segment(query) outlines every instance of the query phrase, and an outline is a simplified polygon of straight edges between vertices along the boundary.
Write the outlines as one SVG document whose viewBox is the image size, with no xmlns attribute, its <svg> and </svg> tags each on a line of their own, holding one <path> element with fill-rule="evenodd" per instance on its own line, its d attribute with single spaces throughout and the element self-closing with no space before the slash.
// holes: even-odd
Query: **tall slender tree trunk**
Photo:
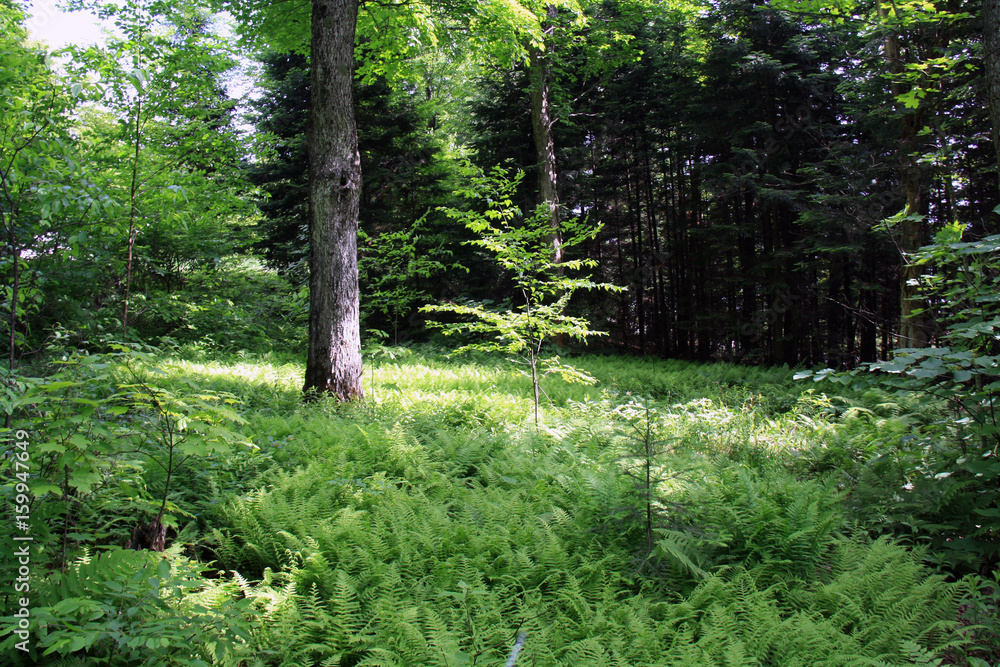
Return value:
<svg viewBox="0 0 1000 667">
<path fill-rule="evenodd" d="M 997 158 L 998 180 L 998 187 L 1000 187 L 1000 0 L 983 0 L 984 40 L 984 53 L 985 71 L 989 102 L 990 114 L 992 122 L 992 137 Z"/>
<path fill-rule="evenodd" d="M 363 397 L 358 283 L 357 236 L 361 181 L 361 169 L 353 101 L 354 44 L 358 10 L 358 0 L 313 0 L 311 44 L 311 99 L 309 127 L 307 132 L 309 156 L 310 276 L 309 346 L 304 392 L 334 395 L 343 401 Z"/>
<path fill-rule="evenodd" d="M 137 232 L 139 181 L 139 171 L 142 146 L 141 137 L 142 126 L 141 121 L 143 109 L 141 91 L 138 91 L 134 130 L 135 134 L 131 179 L 129 195 L 130 199 L 129 225 L 128 229 L 123 308 L 122 312 L 121 329 L 123 338 L 127 337 L 128 327 L 135 244 Z"/>
<path fill-rule="evenodd" d="M 905 161 L 901 171 L 906 200 L 904 218 L 900 224 L 900 249 L 902 253 L 902 259 L 900 275 L 900 325 L 896 347 L 927 347 L 930 339 L 930 321 L 923 309 L 919 294 L 919 282 L 923 271 L 909 259 L 926 241 L 925 223 L 920 215 L 921 207 L 921 197 L 920 178 L 917 172 L 916 160 L 905 154 L 900 157 Z M 905 152 L 915 144 L 916 131 L 907 137 L 910 131 L 904 128 L 904 136 L 900 143 L 901 151 Z M 904 126 L 911 124 L 904 121 Z"/>
<path fill-rule="evenodd" d="M 638 353 L 644 356 L 647 352 L 647 333 L 645 299 L 646 281 L 642 268 L 644 256 L 644 237 L 641 216 L 641 192 L 640 187 L 636 182 L 638 169 L 635 163 L 636 150 L 634 143 L 628 142 L 628 163 L 625 168 L 627 193 L 627 208 L 629 221 L 634 277 L 630 284 L 635 292 L 634 298 L 636 303 L 636 323 L 638 338 Z"/>
<path fill-rule="evenodd" d="M 644 261 L 644 270 L 648 270 L 653 294 L 652 334 L 654 341 L 654 352 L 660 356 L 665 352 L 666 324 L 664 305 L 663 270 L 660 236 L 656 212 L 657 208 L 653 192 L 653 166 L 650 157 L 650 138 L 643 131 L 642 138 L 643 174 L 643 193 L 647 215 L 647 231 L 649 242 L 648 256 Z"/>
<path fill-rule="evenodd" d="M 742 290 L 740 302 L 740 354 L 747 357 L 759 345 L 764 334 L 761 329 L 763 323 L 758 312 L 757 289 L 757 244 L 751 221 L 753 214 L 753 202 L 751 194 L 745 193 L 738 201 L 734 202 L 735 216 L 739 226 L 735 233 L 737 240 L 737 248 L 739 263 L 739 273 L 737 277 Z"/>
<path fill-rule="evenodd" d="M 558 191 L 558 175 L 553 131 L 554 119 L 551 100 L 550 69 L 547 56 L 536 46 L 529 46 L 529 68 L 531 84 L 530 90 L 532 126 L 538 166 L 539 202 L 548 208 L 551 232 L 550 239 L 553 249 L 553 261 L 557 263 L 562 261 L 562 242 L 560 226 Z M 556 8 L 550 4 L 546 10 L 551 23 L 545 30 L 546 35 L 551 35 L 554 27 L 552 23 L 556 16 Z"/>
<path fill-rule="evenodd" d="M 920 268 L 911 262 L 910 258 L 926 241 L 925 223 L 921 216 L 923 187 L 921 171 L 918 161 L 918 135 L 923 126 L 924 111 L 919 108 L 904 114 L 897 148 L 899 165 L 898 172 L 905 199 L 905 208 L 900 227 L 901 268 L 900 273 L 900 324 L 897 340 L 897 347 L 925 347 L 929 344 L 931 324 L 920 303 L 918 282 L 921 274 Z M 894 99 L 907 91 L 898 79 L 904 70 L 900 54 L 899 37 L 893 32 L 887 36 L 885 46 L 885 58 L 888 71 L 893 77 L 891 91 Z M 889 11 L 882 2 L 877 2 L 878 17 L 884 20 L 889 17 Z"/>
<path fill-rule="evenodd" d="M 547 240 L 552 247 L 552 261 L 557 265 L 562 262 L 563 256 L 558 193 L 558 175 L 553 130 L 554 120 L 551 103 L 550 69 L 547 57 L 538 46 L 530 45 L 529 50 L 529 66 L 532 127 L 537 159 L 539 203 L 547 209 L 550 231 Z M 565 336 L 560 333 L 555 336 L 554 343 L 561 348 L 565 343 Z M 557 9 L 549 4 L 546 9 L 550 21 L 555 18 Z M 551 36 L 554 26 L 551 22 L 545 29 L 545 34 Z M 561 275 L 562 269 L 557 266 L 556 271 Z"/>
<path fill-rule="evenodd" d="M 12 270 L 11 294 L 9 320 L 9 337 L 8 370 L 12 375 L 17 365 L 16 343 L 17 343 L 16 331 L 18 323 L 18 306 L 20 283 L 20 255 L 15 228 L 14 207 L 11 205 L 9 217 L 0 208 L 0 217 L 8 233 L 8 243 L 11 254 Z M 3 427 L 9 431 L 12 426 L 12 413 L 6 413 Z"/>
</svg>

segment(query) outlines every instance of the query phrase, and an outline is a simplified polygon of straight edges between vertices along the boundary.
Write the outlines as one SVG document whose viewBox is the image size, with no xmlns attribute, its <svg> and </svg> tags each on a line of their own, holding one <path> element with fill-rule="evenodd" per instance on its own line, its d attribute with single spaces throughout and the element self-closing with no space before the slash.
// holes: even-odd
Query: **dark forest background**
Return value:
<svg viewBox="0 0 1000 667">
<path fill-rule="evenodd" d="M 939 3 L 880 15 L 876 6 L 838 14 L 781 9 L 766 3 L 728 0 L 705 6 L 648 6 L 609 0 L 586 7 L 586 24 L 567 11 L 550 11 L 546 57 L 560 213 L 602 229 L 597 237 L 572 251 L 598 261 L 595 279 L 627 287 L 622 293 L 579 293 L 570 308 L 610 334 L 594 347 L 629 354 L 773 364 L 851 366 L 889 356 L 893 348 L 933 344 L 940 332 L 935 302 L 914 295 L 921 278 L 909 259 L 945 225 L 962 225 L 966 241 L 999 232 L 997 163 L 986 83 L 984 25 L 977 3 Z M 143 51 L 149 73 L 184 70 L 199 89 L 182 103 L 163 101 L 184 91 L 150 74 L 145 107 L 126 95 L 70 119 L 71 102 L 48 120 L 92 167 L 88 175 L 59 171 L 55 177 L 83 194 L 54 207 L 38 194 L 7 197 L 6 258 L 17 248 L 23 261 L 5 263 L 9 285 L 19 281 L 18 312 L 7 293 L 5 335 L 19 358 L 37 351 L 59 327 L 87 339 L 101 331 L 145 339 L 210 340 L 237 349 L 271 345 L 298 347 L 304 339 L 308 238 L 305 132 L 309 99 L 308 57 L 274 50 L 258 55 L 256 91 L 242 106 L 225 93 L 240 50 L 218 36 L 207 14 L 191 8 L 157 50 Z M 473 167 L 524 170 L 519 202 L 527 212 L 540 201 L 531 99 L 532 63 L 491 58 L 456 26 L 453 49 L 410 54 L 393 70 L 358 77 L 355 93 L 364 179 L 360 224 L 362 326 L 366 343 L 432 340 L 419 306 L 462 299 L 503 304 L 512 297 L 510 277 L 467 242 L 471 236 L 439 208 L 468 205 L 454 195 Z M 100 67 L 94 50 L 79 50 L 74 71 L 80 78 Z M 194 150 L 182 137 L 212 136 Z M 118 55 L 142 41 L 121 42 Z"/>
</svg>

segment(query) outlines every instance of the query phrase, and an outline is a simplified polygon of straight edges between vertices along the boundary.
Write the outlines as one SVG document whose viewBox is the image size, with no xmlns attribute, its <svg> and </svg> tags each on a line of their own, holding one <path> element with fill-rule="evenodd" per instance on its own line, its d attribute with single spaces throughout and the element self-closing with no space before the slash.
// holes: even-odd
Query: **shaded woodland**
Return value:
<svg viewBox="0 0 1000 667">
<path fill-rule="evenodd" d="M 354 93 L 361 159 L 360 239 L 362 331 L 380 332 L 394 340 L 427 340 L 420 305 L 454 298 L 504 300 L 510 284 L 485 258 L 462 245 L 469 233 L 447 220 L 439 207 L 451 205 L 470 163 L 486 170 L 499 165 L 528 172 L 519 192 L 524 209 L 552 199 L 563 217 L 580 217 L 602 232 L 577 253 L 599 262 L 599 279 L 629 288 L 617 295 L 579 296 L 572 306 L 611 334 L 608 351 L 686 358 L 848 367 L 888 356 L 893 348 L 926 345 L 942 333 L 935 306 L 911 292 L 920 281 L 910 256 L 947 224 L 964 224 L 966 240 L 997 232 L 998 176 L 989 100 L 984 15 L 976 3 L 902 8 L 883 18 L 876 8 L 810 10 L 748 2 L 670 7 L 604 2 L 575 11 L 554 8 L 542 21 L 548 43 L 542 62 L 490 56 L 460 15 L 442 22 L 450 30 L 447 47 L 386 56 L 384 71 L 370 71 L 381 45 L 362 47 Z M 222 43 L 203 21 L 188 34 L 144 39 L 204 41 L 203 64 L 186 63 L 184 51 L 145 56 L 149 73 L 198 66 L 197 95 L 180 115 L 159 97 L 181 93 L 150 74 L 149 102 L 127 97 L 128 72 L 122 72 L 117 111 L 105 100 L 77 131 L 56 108 L 47 128 L 73 134 L 77 160 L 118 152 L 135 167 L 131 173 L 57 174 L 89 202 L 116 189 L 114 222 L 88 219 L 101 209 L 62 195 L 58 212 L 8 191 L 5 252 L 39 245 L 17 280 L 28 310 L 3 320 L 19 354 L 36 349 L 57 323 L 75 330 L 114 320 L 140 337 L 213 335 L 176 296 L 220 274 L 197 272 L 228 257 L 257 254 L 294 292 L 306 284 L 308 249 L 306 142 L 310 79 L 307 56 L 271 50 L 261 56 L 259 86 L 244 122 L 222 91 L 240 48 Z M 533 69 L 544 68 L 554 194 L 542 195 L 532 101 Z M 201 164 L 182 143 L 160 138 L 186 125 L 215 138 L 198 148 Z M 432 263 L 413 276 L 401 275 L 389 255 L 404 249 Z M 45 268 L 47 288 L 39 291 L 30 280 L 31 262 Z M 55 252 L 87 237 L 89 256 Z M 75 70 L 82 78 L 98 64 L 81 59 Z M 391 295 L 403 284 L 413 288 L 409 299 Z M 119 54 L 141 47 L 122 39 Z M 210 213 L 225 200 L 231 214 Z M 75 313 L 70 303 L 97 306 Z"/>
<path fill-rule="evenodd" d="M 4 342 L 0 390 L 0 599 L 9 622 L 0 628 L 0 650 L 11 664 L 223 667 L 548 665 L 600 666 L 1000 665 L 1000 0 L 916 1 L 415 0 L 404 2 L 199 0 L 66 0 L 66 9 L 93 11 L 109 28 L 101 43 L 55 50 L 32 40 L 26 3 L 0 0 L 0 333 Z"/>
<path fill-rule="evenodd" d="M 947 223 L 962 222 L 970 239 L 996 233 L 997 171 L 982 66 L 982 23 L 976 12 L 908 25 L 902 58 L 911 66 L 942 58 L 936 67 L 911 68 L 895 82 L 883 51 L 888 30 L 859 15 L 835 23 L 810 23 L 806 16 L 752 3 L 723 3 L 714 12 L 633 14 L 631 8 L 605 2 L 590 9 L 592 24 L 612 25 L 625 53 L 609 64 L 607 51 L 586 43 L 588 32 L 554 22 L 560 36 L 550 54 L 559 204 L 567 216 L 581 216 L 604 229 L 583 252 L 599 262 L 601 279 L 629 288 L 618 296 L 575 304 L 612 334 L 619 352 L 699 359 L 849 366 L 887 356 L 896 346 L 924 345 L 938 335 L 932 304 L 920 322 L 921 340 L 900 339 L 907 253 L 903 228 L 923 245 Z M 402 230 L 420 219 L 423 253 L 442 244 L 457 251 L 462 232 L 435 221 L 434 206 L 447 201 L 448 147 L 432 138 L 441 134 L 433 72 L 390 109 L 380 83 L 358 84 L 359 128 L 366 183 L 360 223 L 369 236 Z M 449 108 L 450 130 L 472 149 L 471 159 L 483 168 L 508 164 L 533 174 L 538 164 L 532 129 L 528 65 L 505 70 L 478 69 L 475 89 Z M 494 295 L 503 277 L 454 271 L 426 282 L 438 284 L 437 299 Z M 296 224 L 278 196 L 264 204 L 267 224 L 287 230 L 285 237 L 267 230 L 261 246 L 278 268 L 293 264 L 277 250 Z M 526 208 L 540 200 L 539 191 L 530 177 L 521 188 Z M 272 64 L 267 76 L 294 87 L 289 74 Z M 280 191 L 291 183 L 280 170 L 270 186 Z M 411 318 L 406 337 L 420 337 L 420 325 Z M 286 124 L 281 131 L 291 138 L 302 129 Z M 914 122 L 921 126 L 912 138 L 902 137 Z M 901 88 L 913 93 L 915 102 L 901 98 Z M 392 328 L 377 317 L 372 328 Z M 907 196 L 915 196 L 916 208 L 909 212 Z M 912 176 L 916 195 L 906 191 Z"/>
</svg>

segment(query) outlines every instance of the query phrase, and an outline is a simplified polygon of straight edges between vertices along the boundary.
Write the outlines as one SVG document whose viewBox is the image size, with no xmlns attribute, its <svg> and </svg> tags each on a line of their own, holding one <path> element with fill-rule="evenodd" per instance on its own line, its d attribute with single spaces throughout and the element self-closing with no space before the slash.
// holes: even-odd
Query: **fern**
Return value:
<svg viewBox="0 0 1000 667">
<path fill-rule="evenodd" d="M 680 571 L 681 577 L 691 577 L 697 580 L 707 579 L 711 574 L 704 568 L 710 567 L 711 553 L 702 548 L 707 542 L 690 533 L 677 530 L 661 529 L 656 529 L 657 533 L 663 537 L 657 541 L 655 554 L 667 563 Z M 719 546 L 718 542 L 712 546 Z"/>
<path fill-rule="evenodd" d="M 182 598 L 165 600 L 171 609 L 220 609 L 235 592 L 243 597 L 240 620 L 253 626 L 244 648 L 225 659 L 251 667 L 503 664 L 520 631 L 529 636 L 517 663 L 542 667 L 701 665 L 932 665 L 956 639 L 942 619 L 954 617 L 955 596 L 948 584 L 924 571 L 919 556 L 895 544 L 848 534 L 836 484 L 799 479 L 781 468 L 783 447 L 802 449 L 814 433 L 840 439 L 869 437 L 890 409 L 865 404 L 875 415 L 860 414 L 838 431 L 823 421 L 822 406 L 810 412 L 815 431 L 794 413 L 784 417 L 777 408 L 797 405 L 792 395 L 760 396 L 769 383 L 781 384 L 790 373 L 747 371 L 746 382 L 729 366 L 699 367 L 677 362 L 625 366 L 585 358 L 621 388 L 644 387 L 674 402 L 660 407 L 671 451 L 663 457 L 662 481 L 649 494 L 660 510 L 656 550 L 639 577 L 634 562 L 635 523 L 621 508 L 632 498 L 631 482 L 621 474 L 609 408 L 622 400 L 589 387 L 555 391 L 547 419 L 552 428 L 538 433 L 517 421 L 529 413 L 511 379 L 484 363 L 466 366 L 416 356 L 383 364 L 372 373 L 378 399 L 352 406 L 310 405 L 248 417 L 277 464 L 256 491 L 233 493 L 212 509 L 210 545 L 222 566 L 240 573 L 214 583 L 193 575 Z M 767 404 L 765 417 L 746 406 Z"/>
<path fill-rule="evenodd" d="M 842 496 L 831 484 L 799 481 L 780 470 L 758 472 L 717 459 L 709 468 L 699 468 L 684 474 L 691 477 L 700 475 L 696 483 L 690 483 L 664 500 L 675 507 L 673 527 L 657 530 L 662 539 L 658 543 L 656 553 L 685 577 L 703 580 L 706 574 L 721 566 L 757 568 L 761 575 L 775 580 L 811 576 L 815 570 L 823 565 L 844 527 L 843 512 L 840 505 Z"/>
</svg>

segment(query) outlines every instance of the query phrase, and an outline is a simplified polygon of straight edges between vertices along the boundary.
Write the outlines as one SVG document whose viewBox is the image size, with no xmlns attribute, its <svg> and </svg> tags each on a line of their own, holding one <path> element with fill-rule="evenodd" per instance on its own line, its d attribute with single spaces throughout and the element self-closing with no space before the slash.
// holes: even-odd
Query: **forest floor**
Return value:
<svg viewBox="0 0 1000 667">
<path fill-rule="evenodd" d="M 590 386 L 545 377 L 540 424 L 534 424 L 531 382 L 502 358 L 384 349 L 367 360 L 363 402 L 301 402 L 302 365 L 275 356 L 190 354 L 154 359 L 160 372 L 150 380 L 172 392 L 235 397 L 239 419 L 229 426 L 242 438 L 225 456 L 203 454 L 174 471 L 166 523 L 171 524 L 168 582 L 187 575 L 166 607 L 135 612 L 161 618 L 167 609 L 186 609 L 185 646 L 155 643 L 166 664 L 312 665 L 511 665 L 605 665 L 880 665 L 991 664 L 965 655 L 956 625 L 973 592 L 967 582 L 951 580 L 934 568 L 935 553 L 886 533 L 893 486 L 907 483 L 873 464 L 878 452 L 914 428 L 898 398 L 876 392 L 836 396 L 822 383 L 795 381 L 791 370 L 584 355 L 570 361 L 598 379 Z M 47 645 L 91 631 L 90 652 L 115 642 L 94 607 L 89 620 L 65 605 L 77 585 L 93 601 L 115 592 L 66 582 L 94 562 L 84 550 L 65 574 L 50 578 Z M 151 504 L 164 479 L 150 472 L 143 480 Z M 69 639 L 59 650 L 65 656 L 82 655 Z M 136 644 L 152 641 L 135 626 Z"/>
</svg>

